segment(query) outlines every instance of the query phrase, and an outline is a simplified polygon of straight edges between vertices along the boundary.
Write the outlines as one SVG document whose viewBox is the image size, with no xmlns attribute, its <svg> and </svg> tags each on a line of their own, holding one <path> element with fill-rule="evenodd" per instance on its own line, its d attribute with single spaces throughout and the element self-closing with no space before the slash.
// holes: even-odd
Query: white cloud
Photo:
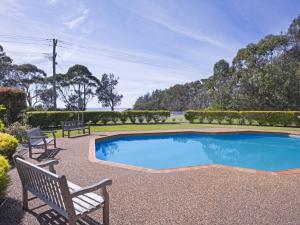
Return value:
<svg viewBox="0 0 300 225">
<path fill-rule="evenodd" d="M 63 22 L 63 23 L 68 29 L 72 29 L 84 21 L 87 17 L 90 11 L 89 9 L 84 9 L 81 14 L 81 15 L 76 18 L 66 22 Z"/>
<path fill-rule="evenodd" d="M 51 4 L 55 4 L 58 0 L 49 0 L 50 5 Z"/>
</svg>

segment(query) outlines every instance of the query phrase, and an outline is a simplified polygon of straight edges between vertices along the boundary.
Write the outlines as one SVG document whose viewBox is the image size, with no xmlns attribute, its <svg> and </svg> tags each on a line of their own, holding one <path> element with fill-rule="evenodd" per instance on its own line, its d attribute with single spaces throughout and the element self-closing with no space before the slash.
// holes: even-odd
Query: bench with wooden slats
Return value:
<svg viewBox="0 0 300 225">
<path fill-rule="evenodd" d="M 103 208 L 103 224 L 108 225 L 109 223 L 109 196 L 106 187 L 112 184 L 112 180 L 106 179 L 89 187 L 83 188 L 66 180 L 66 176 L 62 175 L 62 176 L 55 174 L 54 165 L 59 163 L 57 160 L 53 160 L 37 165 L 35 165 L 25 160 L 18 156 L 15 156 L 14 158 L 18 173 L 22 183 L 23 203 L 23 208 L 28 210 L 28 191 L 40 199 L 68 220 L 70 225 L 75 225 L 77 220 L 81 217 L 100 208 Z M 96 189 L 102 189 L 102 196 L 93 193 Z M 42 168 L 47 166 L 49 167 L 49 171 Z"/>
<path fill-rule="evenodd" d="M 62 137 L 64 137 L 66 131 L 68 134 L 68 139 L 70 136 L 70 132 L 73 131 L 78 130 L 78 131 L 82 130 L 84 135 L 86 131 L 87 131 L 90 136 L 90 126 L 85 126 L 83 121 L 64 121 L 62 122 L 61 123 L 62 133 Z"/>
</svg>

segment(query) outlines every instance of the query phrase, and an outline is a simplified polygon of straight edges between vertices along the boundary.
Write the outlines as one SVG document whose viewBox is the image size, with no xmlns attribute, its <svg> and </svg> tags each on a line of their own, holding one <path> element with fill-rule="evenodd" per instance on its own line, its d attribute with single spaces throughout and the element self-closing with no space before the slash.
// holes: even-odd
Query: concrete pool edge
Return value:
<svg viewBox="0 0 300 225">
<path fill-rule="evenodd" d="M 139 172 L 152 173 L 166 173 L 181 172 L 201 169 L 214 168 L 231 169 L 251 173 L 258 174 L 279 175 L 300 174 L 300 168 L 292 169 L 277 171 L 267 171 L 252 169 L 237 167 L 230 166 L 218 164 L 198 165 L 194 166 L 173 168 L 167 169 L 153 169 L 135 166 L 131 165 L 108 161 L 101 160 L 96 158 L 96 152 L 95 145 L 96 141 L 103 140 L 111 139 L 115 137 L 125 136 L 132 135 L 146 135 L 167 134 L 190 133 L 220 134 L 233 133 L 261 133 L 272 134 L 293 135 L 300 136 L 300 131 L 273 130 L 251 129 L 220 128 L 204 128 L 202 129 L 188 129 L 166 130 L 160 130 L 138 131 L 128 131 L 110 132 L 96 133 L 97 136 L 90 139 L 89 145 L 89 149 L 88 158 L 90 162 L 97 163 L 108 166 L 113 167 L 121 168 L 135 171 Z"/>
</svg>

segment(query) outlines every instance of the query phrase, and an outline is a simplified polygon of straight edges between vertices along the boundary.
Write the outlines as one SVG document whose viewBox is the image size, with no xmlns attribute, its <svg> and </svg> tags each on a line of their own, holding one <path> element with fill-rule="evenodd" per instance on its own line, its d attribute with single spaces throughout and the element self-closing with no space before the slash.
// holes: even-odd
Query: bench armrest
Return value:
<svg viewBox="0 0 300 225">
<path fill-rule="evenodd" d="M 56 173 L 55 168 L 54 170 L 54 165 L 56 165 L 60 162 L 57 160 L 51 160 L 43 163 L 37 164 L 37 166 L 42 167 L 46 167 L 48 166 L 50 172 L 55 173 Z"/>
<path fill-rule="evenodd" d="M 30 139 L 40 139 L 47 138 L 47 136 L 29 136 Z"/>
<path fill-rule="evenodd" d="M 77 196 L 89 193 L 102 188 L 105 189 L 106 187 L 107 186 L 112 184 L 112 180 L 110 179 L 105 179 L 93 185 L 82 188 L 71 192 L 71 194 L 72 198 L 77 197 Z"/>
</svg>

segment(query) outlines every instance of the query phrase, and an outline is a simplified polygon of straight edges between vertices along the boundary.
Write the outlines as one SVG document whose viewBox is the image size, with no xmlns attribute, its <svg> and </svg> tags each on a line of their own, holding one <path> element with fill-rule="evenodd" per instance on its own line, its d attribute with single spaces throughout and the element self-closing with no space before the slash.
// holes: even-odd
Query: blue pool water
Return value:
<svg viewBox="0 0 300 225">
<path fill-rule="evenodd" d="M 96 158 L 98 159 L 148 168 L 157 169 L 182 167 L 199 165 L 214 164 L 218 164 L 263 170 L 272 171 L 282 170 L 296 168 L 300 168 L 300 138 L 295 136 L 254 133 L 224 134 L 215 134 L 185 133 L 183 134 L 165 134 L 134 136 L 122 136 L 96 142 Z"/>
</svg>

